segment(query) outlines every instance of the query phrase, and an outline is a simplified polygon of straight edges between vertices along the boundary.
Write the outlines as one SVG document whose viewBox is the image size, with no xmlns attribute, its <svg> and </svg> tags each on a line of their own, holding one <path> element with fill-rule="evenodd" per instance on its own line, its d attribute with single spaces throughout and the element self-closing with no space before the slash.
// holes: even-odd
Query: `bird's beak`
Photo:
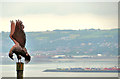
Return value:
<svg viewBox="0 0 120 79">
<path fill-rule="evenodd" d="M 9 57 L 13 60 L 15 60 L 13 58 L 13 54 L 11 53 L 9 53 Z"/>
</svg>

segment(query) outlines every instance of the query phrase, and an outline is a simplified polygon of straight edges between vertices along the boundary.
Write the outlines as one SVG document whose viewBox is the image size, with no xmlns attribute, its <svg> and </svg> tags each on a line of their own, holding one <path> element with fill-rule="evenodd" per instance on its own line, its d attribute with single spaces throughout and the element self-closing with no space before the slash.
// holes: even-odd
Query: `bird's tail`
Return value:
<svg viewBox="0 0 120 79">
<path fill-rule="evenodd" d="M 25 59 L 25 60 L 26 65 L 29 61 L 30 63 L 31 57 L 28 53 L 23 52 L 22 51 L 20 55 L 24 57 Z"/>
<path fill-rule="evenodd" d="M 25 63 L 27 64 L 29 61 L 30 63 L 31 57 L 29 54 L 25 56 Z"/>
</svg>

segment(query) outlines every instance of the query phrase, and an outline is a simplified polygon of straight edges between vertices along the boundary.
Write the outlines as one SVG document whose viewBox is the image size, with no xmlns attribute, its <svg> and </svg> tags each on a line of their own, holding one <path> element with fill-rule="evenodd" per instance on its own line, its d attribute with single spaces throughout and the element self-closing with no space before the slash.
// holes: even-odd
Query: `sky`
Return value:
<svg viewBox="0 0 120 79">
<path fill-rule="evenodd" d="M 19 19 L 24 22 L 23 23 L 25 27 L 24 31 L 44 31 L 49 30 L 51 31 L 57 29 L 63 30 L 66 29 L 68 30 L 69 29 L 77 30 L 82 29 L 88 29 L 92 28 L 97 29 L 113 29 L 118 27 L 118 3 L 116 2 L 2 2 L 0 7 L 2 14 L 1 12 L 0 25 L 0 31 L 4 31 L 9 32 L 10 30 L 10 20 L 15 20 Z"/>
</svg>

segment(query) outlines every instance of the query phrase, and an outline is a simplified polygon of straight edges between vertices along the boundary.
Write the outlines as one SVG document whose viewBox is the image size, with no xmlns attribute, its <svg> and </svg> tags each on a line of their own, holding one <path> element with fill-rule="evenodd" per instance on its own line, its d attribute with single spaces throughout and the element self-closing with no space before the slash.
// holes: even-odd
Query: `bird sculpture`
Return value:
<svg viewBox="0 0 120 79">
<path fill-rule="evenodd" d="M 25 59 L 25 63 L 28 63 L 31 59 L 30 55 L 28 53 L 26 47 L 25 49 L 26 37 L 24 30 L 24 26 L 22 22 L 23 21 L 17 20 L 16 21 L 16 25 L 15 22 L 13 20 L 9 22 L 11 22 L 11 28 L 10 35 L 9 35 L 12 40 L 15 44 L 10 50 L 9 53 L 9 57 L 13 60 L 14 60 L 13 57 L 14 52 L 15 53 L 17 57 L 19 63 L 20 61 L 21 63 L 21 57 L 24 57 Z"/>
</svg>

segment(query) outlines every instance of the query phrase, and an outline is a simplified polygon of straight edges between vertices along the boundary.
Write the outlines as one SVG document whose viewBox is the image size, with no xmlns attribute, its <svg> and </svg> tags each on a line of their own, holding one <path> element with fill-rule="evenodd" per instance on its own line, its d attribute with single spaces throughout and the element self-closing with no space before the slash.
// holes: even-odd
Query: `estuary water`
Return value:
<svg viewBox="0 0 120 79">
<path fill-rule="evenodd" d="M 102 73 L 96 72 L 97 73 L 93 72 L 42 72 L 47 69 L 63 68 L 79 67 L 86 68 L 86 67 L 90 68 L 94 67 L 95 68 L 100 68 L 111 67 L 118 66 L 118 62 L 116 61 L 83 61 L 69 62 L 71 61 L 67 62 L 58 62 L 54 61 L 56 62 L 43 62 L 36 64 L 38 63 L 34 64 L 30 64 L 32 63 L 26 64 L 24 66 L 24 77 L 118 77 L 118 73 L 104 73 L 100 72 Z M 0 65 L 1 68 L 2 66 L 2 77 L 16 77 L 16 65 L 14 64 L 10 65 Z"/>
</svg>

